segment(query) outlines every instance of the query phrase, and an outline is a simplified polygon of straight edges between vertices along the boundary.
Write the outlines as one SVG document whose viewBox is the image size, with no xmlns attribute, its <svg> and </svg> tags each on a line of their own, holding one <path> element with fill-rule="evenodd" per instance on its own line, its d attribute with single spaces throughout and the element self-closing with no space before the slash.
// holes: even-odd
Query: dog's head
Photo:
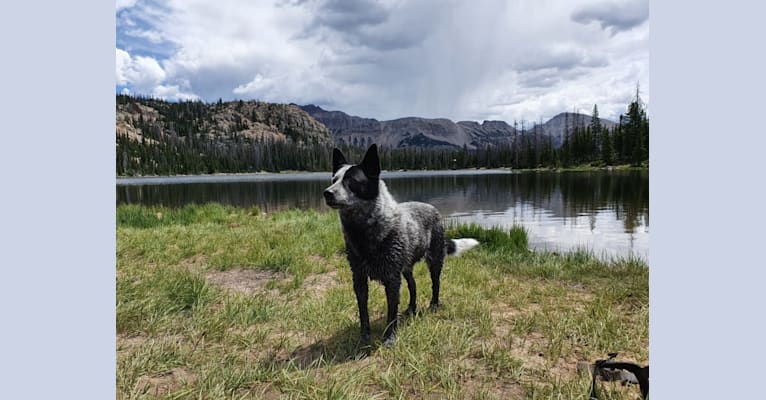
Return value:
<svg viewBox="0 0 766 400">
<path fill-rule="evenodd" d="M 367 151 L 361 163 L 357 165 L 349 164 L 339 149 L 333 149 L 333 174 L 332 183 L 323 193 L 328 206 L 339 209 L 351 207 L 375 200 L 379 192 L 379 180 L 381 169 L 376 144 L 372 144 Z"/>
</svg>

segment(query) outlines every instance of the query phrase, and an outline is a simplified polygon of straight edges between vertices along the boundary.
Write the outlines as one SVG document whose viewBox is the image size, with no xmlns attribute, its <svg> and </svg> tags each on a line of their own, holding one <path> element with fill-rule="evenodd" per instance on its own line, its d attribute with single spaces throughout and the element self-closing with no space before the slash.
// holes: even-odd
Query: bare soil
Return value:
<svg viewBox="0 0 766 400">
<path fill-rule="evenodd" d="M 214 285 L 225 289 L 250 295 L 253 294 L 262 293 L 267 291 L 275 295 L 279 294 L 279 291 L 275 289 L 266 289 L 265 286 L 272 281 L 286 281 L 289 279 L 285 273 L 265 270 L 250 269 L 239 268 L 225 271 L 213 271 L 206 274 L 207 281 Z"/>
</svg>

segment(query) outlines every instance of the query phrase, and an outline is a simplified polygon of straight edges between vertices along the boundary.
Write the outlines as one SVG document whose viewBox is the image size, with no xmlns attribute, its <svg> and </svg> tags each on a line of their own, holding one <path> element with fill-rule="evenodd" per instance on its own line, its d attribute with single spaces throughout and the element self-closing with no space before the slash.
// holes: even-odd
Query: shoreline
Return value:
<svg viewBox="0 0 766 400">
<path fill-rule="evenodd" d="M 546 167 L 519 169 L 513 169 L 508 167 L 490 168 L 477 168 L 437 170 L 383 170 L 382 177 L 395 178 L 405 175 L 417 177 L 429 174 L 444 175 L 468 175 L 488 173 L 514 173 L 547 172 L 559 173 L 564 172 L 624 171 L 629 170 L 649 170 L 649 166 L 634 166 L 626 164 L 614 166 L 589 166 L 585 165 L 565 168 Z M 276 177 L 294 177 L 305 176 L 297 179 L 303 179 L 329 173 L 329 171 L 301 171 L 289 170 L 278 172 L 241 172 L 183 175 L 119 175 L 115 177 L 117 185 L 136 184 L 139 183 L 128 183 L 133 180 L 137 181 L 182 180 L 186 183 L 190 180 L 208 181 L 214 179 L 219 179 L 235 181 L 242 180 L 257 180 Z"/>
</svg>

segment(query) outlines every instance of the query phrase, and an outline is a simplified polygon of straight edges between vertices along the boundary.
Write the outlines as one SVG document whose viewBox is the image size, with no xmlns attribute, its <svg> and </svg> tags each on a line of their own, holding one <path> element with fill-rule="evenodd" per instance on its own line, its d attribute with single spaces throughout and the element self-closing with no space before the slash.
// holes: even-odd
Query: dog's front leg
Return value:
<svg viewBox="0 0 766 400">
<path fill-rule="evenodd" d="M 395 343 L 396 339 L 396 334 L 398 319 L 398 314 L 401 280 L 397 273 L 397 278 L 385 284 L 385 289 L 387 300 L 388 309 L 387 318 L 387 325 L 384 334 L 384 346 L 389 347 Z"/>
<path fill-rule="evenodd" d="M 364 345 L 368 345 L 370 342 L 370 327 L 368 309 L 368 279 L 366 275 L 359 273 L 353 273 L 353 280 L 354 288 L 358 304 L 360 323 L 360 340 Z"/>
</svg>

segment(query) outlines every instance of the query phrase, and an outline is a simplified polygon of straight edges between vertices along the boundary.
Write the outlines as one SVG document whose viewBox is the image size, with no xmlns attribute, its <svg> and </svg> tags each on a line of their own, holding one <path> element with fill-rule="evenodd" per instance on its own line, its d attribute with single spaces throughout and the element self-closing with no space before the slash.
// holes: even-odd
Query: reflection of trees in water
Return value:
<svg viewBox="0 0 766 400">
<path fill-rule="evenodd" d="M 595 229 L 595 213 L 604 210 L 612 210 L 624 224 L 626 232 L 633 232 L 636 227 L 643 225 L 648 226 L 648 173 L 644 171 L 614 171 L 608 172 L 534 173 L 440 177 L 425 179 L 391 179 L 386 182 L 396 198 L 401 201 L 416 200 L 430 202 L 444 213 L 464 212 L 468 210 L 479 210 L 491 212 L 504 212 L 520 203 L 531 204 L 536 212 L 548 211 L 555 217 L 570 221 L 579 216 L 589 216 L 591 229 Z"/>
<path fill-rule="evenodd" d="M 648 171 L 616 171 L 611 173 L 570 173 L 560 179 L 560 185 L 564 207 L 562 211 L 562 217 L 575 217 L 579 215 L 589 215 L 599 210 L 614 210 L 616 218 L 624 223 L 626 232 L 633 232 L 636 227 L 649 224 L 648 204 L 649 200 L 648 187 Z"/>
<path fill-rule="evenodd" d="M 546 212 L 567 221 L 579 216 L 588 216 L 592 230 L 595 225 L 595 214 L 602 210 L 612 210 L 624 224 L 626 232 L 633 232 L 636 227 L 648 225 L 648 171 L 612 171 L 608 172 L 531 173 L 490 175 L 440 176 L 417 178 L 388 178 L 386 182 L 391 192 L 398 201 L 416 200 L 432 203 L 445 214 L 478 210 L 490 212 L 503 212 L 520 204 L 531 204 L 534 213 Z M 325 208 L 321 193 L 329 183 L 322 180 L 274 181 L 126 186 L 117 186 L 118 204 L 131 203 L 177 207 L 189 203 L 217 202 L 242 207 L 257 205 L 265 211 L 288 208 Z"/>
<path fill-rule="evenodd" d="M 148 205 L 162 205 L 172 207 L 178 207 L 191 203 L 199 204 L 213 202 L 240 207 L 248 207 L 256 205 L 266 212 L 279 209 L 294 208 L 318 208 L 325 207 L 321 194 L 322 190 L 327 186 L 325 181 L 262 181 L 258 182 L 206 183 L 159 185 L 125 186 L 117 186 L 118 204 L 133 203 Z"/>
</svg>

